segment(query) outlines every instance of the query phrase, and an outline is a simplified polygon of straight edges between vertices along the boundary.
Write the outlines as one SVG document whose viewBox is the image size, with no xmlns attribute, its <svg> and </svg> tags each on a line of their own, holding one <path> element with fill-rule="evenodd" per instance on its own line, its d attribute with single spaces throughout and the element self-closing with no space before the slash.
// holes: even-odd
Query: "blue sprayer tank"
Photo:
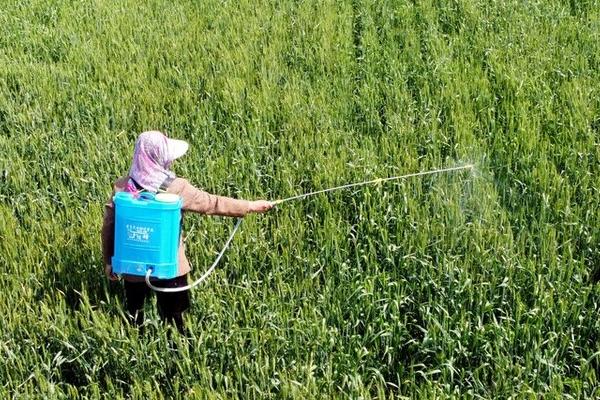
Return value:
<svg viewBox="0 0 600 400">
<path fill-rule="evenodd" d="M 112 260 L 112 266 L 114 274 L 125 274 L 145 276 L 148 269 L 152 270 L 151 277 L 169 279 L 177 276 L 178 266 L 178 252 L 180 233 L 182 200 L 179 196 L 172 194 L 158 194 L 143 192 L 138 196 L 125 192 L 117 192 L 113 198 L 115 206 L 115 220 L 114 253 Z"/>
</svg>

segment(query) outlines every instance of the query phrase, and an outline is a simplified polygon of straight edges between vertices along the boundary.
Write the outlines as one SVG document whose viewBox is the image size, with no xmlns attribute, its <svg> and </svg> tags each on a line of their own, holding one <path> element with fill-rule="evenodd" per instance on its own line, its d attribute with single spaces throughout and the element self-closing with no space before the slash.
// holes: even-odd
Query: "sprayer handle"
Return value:
<svg viewBox="0 0 600 400">
<path fill-rule="evenodd" d="M 139 198 L 141 200 L 155 200 L 156 194 L 151 192 L 145 191 L 144 191 L 140 193 Z"/>
</svg>

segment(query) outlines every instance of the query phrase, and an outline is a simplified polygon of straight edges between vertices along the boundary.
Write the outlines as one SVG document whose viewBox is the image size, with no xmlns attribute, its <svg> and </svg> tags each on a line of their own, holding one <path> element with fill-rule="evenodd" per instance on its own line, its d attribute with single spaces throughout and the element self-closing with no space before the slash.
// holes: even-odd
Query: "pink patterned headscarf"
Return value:
<svg viewBox="0 0 600 400">
<path fill-rule="evenodd" d="M 175 179 L 175 174 L 169 169 L 173 161 L 184 154 L 188 148 L 187 142 L 179 140 L 167 138 L 164 134 L 158 131 L 147 131 L 140 134 L 136 142 L 132 163 L 129 175 L 137 184 L 148 191 L 157 192 L 164 181 Z M 135 186 L 128 184 L 127 191 L 136 191 Z"/>
</svg>

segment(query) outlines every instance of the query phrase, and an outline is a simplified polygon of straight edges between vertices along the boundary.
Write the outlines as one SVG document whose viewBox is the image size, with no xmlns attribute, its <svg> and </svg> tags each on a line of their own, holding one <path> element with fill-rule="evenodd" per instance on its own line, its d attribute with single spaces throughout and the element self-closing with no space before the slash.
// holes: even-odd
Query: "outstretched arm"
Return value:
<svg viewBox="0 0 600 400">
<path fill-rule="evenodd" d="M 272 203 L 264 200 L 252 201 L 236 199 L 228 197 L 211 194 L 197 188 L 186 180 L 181 178 L 176 178 L 168 188 L 168 192 L 177 194 L 183 198 L 183 210 L 191 211 L 208 215 L 216 215 L 242 217 L 249 213 L 262 213 L 267 211 L 273 207 Z"/>
</svg>

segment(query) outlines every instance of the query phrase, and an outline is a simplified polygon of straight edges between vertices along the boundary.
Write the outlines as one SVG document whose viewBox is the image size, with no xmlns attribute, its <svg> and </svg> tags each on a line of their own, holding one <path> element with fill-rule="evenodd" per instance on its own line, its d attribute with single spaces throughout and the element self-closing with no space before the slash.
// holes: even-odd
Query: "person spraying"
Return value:
<svg viewBox="0 0 600 400">
<path fill-rule="evenodd" d="M 136 141 L 132 163 L 128 176 L 117 179 L 113 185 L 113 192 L 110 199 L 105 205 L 101 236 L 103 257 L 106 277 L 113 282 L 118 279 L 111 265 L 115 242 L 115 204 L 112 199 L 117 192 L 127 192 L 137 196 L 141 193 L 148 192 L 153 193 L 164 192 L 180 196 L 182 203 L 181 208 L 183 216 L 188 212 L 210 215 L 243 217 L 249 213 L 264 213 L 273 207 L 275 203 L 265 200 L 249 201 L 210 194 L 196 187 L 187 180 L 176 176 L 171 170 L 173 162 L 185 154 L 189 146 L 186 141 L 169 138 L 160 131 L 148 131 L 140 134 Z M 176 292 L 156 292 L 159 316 L 165 323 L 174 324 L 181 334 L 185 332 L 183 314 L 190 306 L 190 298 L 189 289 Z M 141 325 L 144 319 L 143 307 L 152 290 L 147 286 L 143 276 L 123 274 L 126 309 L 131 322 L 137 326 Z M 188 277 L 191 267 L 186 255 L 184 242 L 180 237 L 179 242 L 177 262 L 177 277 L 169 279 L 152 279 L 153 286 L 165 288 L 182 288 L 187 286 Z"/>
</svg>

